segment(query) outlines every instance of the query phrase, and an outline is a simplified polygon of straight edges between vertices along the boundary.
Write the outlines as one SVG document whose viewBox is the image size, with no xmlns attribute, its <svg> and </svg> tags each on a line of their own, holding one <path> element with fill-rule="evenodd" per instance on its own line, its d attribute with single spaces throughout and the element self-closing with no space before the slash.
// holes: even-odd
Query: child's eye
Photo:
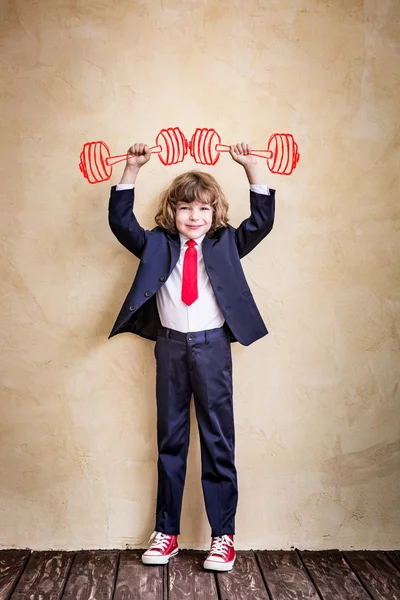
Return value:
<svg viewBox="0 0 400 600">
<path fill-rule="evenodd" d="M 206 206 L 207 207 L 202 207 L 201 211 L 202 210 L 209 211 L 210 209 L 210 207 Z"/>
</svg>

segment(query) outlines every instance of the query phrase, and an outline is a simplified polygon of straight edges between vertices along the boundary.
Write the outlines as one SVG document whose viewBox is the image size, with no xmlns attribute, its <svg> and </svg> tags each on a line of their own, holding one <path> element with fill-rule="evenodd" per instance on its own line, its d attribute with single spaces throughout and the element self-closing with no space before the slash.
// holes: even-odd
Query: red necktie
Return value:
<svg viewBox="0 0 400 600">
<path fill-rule="evenodd" d="M 198 299 L 197 267 L 197 256 L 196 243 L 193 239 L 186 242 L 187 248 L 184 257 L 182 279 L 182 301 L 189 306 Z"/>
</svg>

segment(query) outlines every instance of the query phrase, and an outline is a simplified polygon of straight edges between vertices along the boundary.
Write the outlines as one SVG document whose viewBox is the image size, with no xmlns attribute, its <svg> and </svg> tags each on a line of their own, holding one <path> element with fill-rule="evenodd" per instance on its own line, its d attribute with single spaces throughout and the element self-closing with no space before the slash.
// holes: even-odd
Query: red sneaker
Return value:
<svg viewBox="0 0 400 600">
<path fill-rule="evenodd" d="M 152 542 L 148 549 L 142 554 L 142 563 L 149 565 L 163 565 L 168 563 L 170 558 L 178 553 L 179 551 L 177 539 L 177 535 L 167 534 L 160 532 L 154 531 L 150 538 L 149 542 Z"/>
<path fill-rule="evenodd" d="M 213 537 L 210 551 L 204 563 L 204 568 L 219 571 L 230 571 L 233 567 L 236 557 L 233 540 L 233 535 L 227 534 L 219 537 Z"/>
</svg>

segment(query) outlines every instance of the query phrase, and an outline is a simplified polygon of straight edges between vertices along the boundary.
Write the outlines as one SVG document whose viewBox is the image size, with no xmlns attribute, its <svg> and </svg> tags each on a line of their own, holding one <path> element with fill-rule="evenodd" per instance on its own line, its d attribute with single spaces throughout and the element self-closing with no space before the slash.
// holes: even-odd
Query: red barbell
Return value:
<svg viewBox="0 0 400 600">
<path fill-rule="evenodd" d="M 126 154 L 115 156 L 110 156 L 110 151 L 106 143 L 102 141 L 85 143 L 81 153 L 79 167 L 84 177 L 92 184 L 109 180 L 112 173 L 112 165 L 125 160 L 131 154 Z M 151 152 L 158 155 L 161 162 L 165 165 L 169 165 L 176 164 L 183 161 L 188 151 L 188 142 L 179 128 L 170 128 L 161 130 L 156 139 L 156 145 L 150 148 Z"/>
<path fill-rule="evenodd" d="M 161 130 L 156 139 L 156 145 L 150 148 L 150 152 L 158 155 L 161 162 L 165 165 L 176 164 L 183 161 L 189 150 L 196 163 L 211 166 L 216 164 L 222 152 L 229 152 L 229 145 L 221 145 L 221 139 L 218 133 L 213 129 L 197 128 L 189 143 L 179 128 L 169 128 Z M 109 180 L 112 173 L 112 165 L 125 160 L 132 155 L 128 154 L 112 156 L 106 143 L 102 141 L 85 143 L 81 152 L 79 167 L 84 177 L 92 184 Z M 272 173 L 290 175 L 296 167 L 300 157 L 297 144 L 291 134 L 281 133 L 275 133 L 270 137 L 267 150 L 252 150 L 249 154 L 266 159 L 268 167 Z"/>
<path fill-rule="evenodd" d="M 298 146 L 291 134 L 279 134 L 275 133 L 270 137 L 267 150 L 251 150 L 250 155 L 258 156 L 267 160 L 268 167 L 272 173 L 286 175 L 290 175 L 296 167 L 300 157 L 298 150 Z M 215 165 L 218 160 L 221 152 L 229 152 L 229 145 L 221 145 L 221 139 L 218 133 L 213 129 L 197 128 L 191 139 L 189 146 L 190 153 L 196 163 L 206 165 Z"/>
</svg>

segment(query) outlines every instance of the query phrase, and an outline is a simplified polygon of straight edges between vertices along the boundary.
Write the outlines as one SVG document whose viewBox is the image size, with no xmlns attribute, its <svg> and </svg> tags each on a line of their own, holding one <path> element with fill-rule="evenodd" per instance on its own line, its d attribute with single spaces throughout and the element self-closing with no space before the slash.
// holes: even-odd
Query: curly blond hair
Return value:
<svg viewBox="0 0 400 600">
<path fill-rule="evenodd" d="M 155 219 L 157 225 L 164 228 L 170 233 L 177 233 L 176 224 L 176 207 L 179 202 L 190 203 L 195 201 L 204 202 L 211 205 L 213 212 L 212 226 L 209 231 L 210 234 L 222 227 L 226 227 L 229 220 L 228 213 L 229 206 L 222 190 L 215 178 L 211 175 L 205 172 L 193 170 L 182 174 L 175 178 L 167 189 L 162 193 L 157 213 Z"/>
</svg>

